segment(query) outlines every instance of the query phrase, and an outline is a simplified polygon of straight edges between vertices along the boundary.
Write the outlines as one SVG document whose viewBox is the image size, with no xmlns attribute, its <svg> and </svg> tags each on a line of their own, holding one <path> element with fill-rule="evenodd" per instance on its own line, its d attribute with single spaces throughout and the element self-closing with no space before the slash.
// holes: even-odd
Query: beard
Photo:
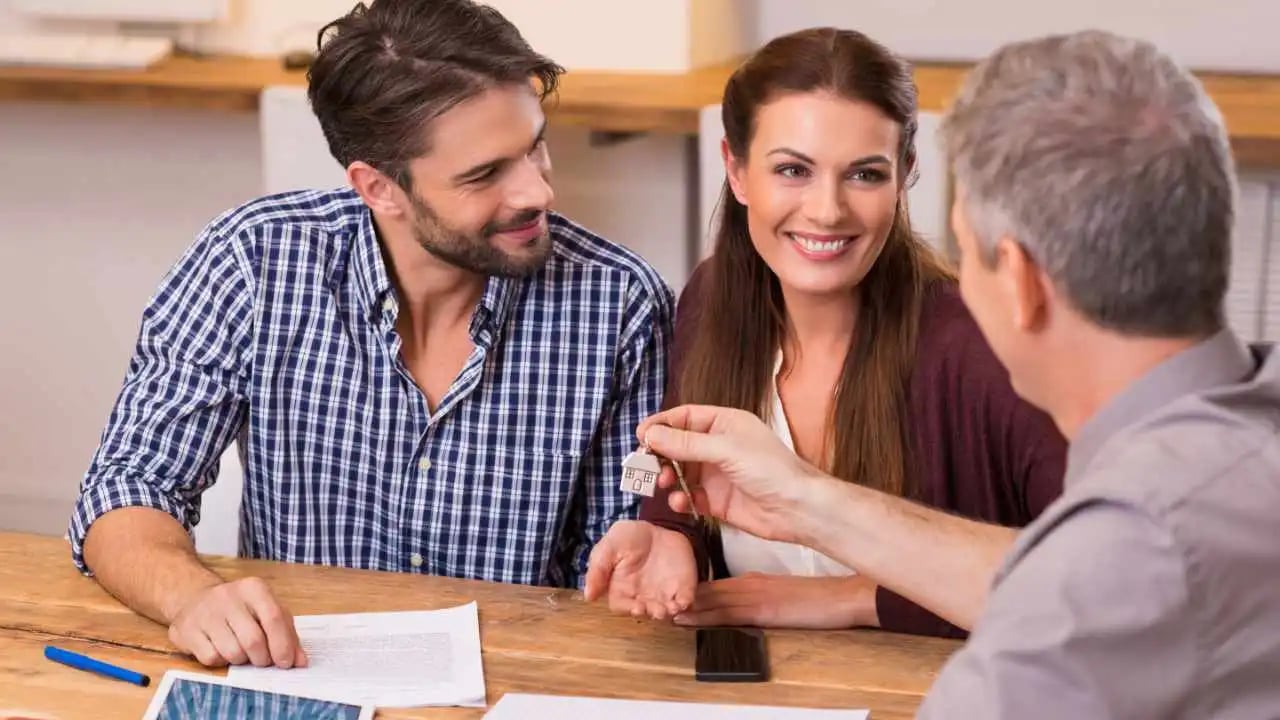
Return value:
<svg viewBox="0 0 1280 720">
<path fill-rule="evenodd" d="M 551 241 L 548 231 L 529 242 L 520 254 L 505 252 L 492 242 L 493 236 L 501 232 L 526 225 L 544 215 L 544 210 L 525 209 L 506 221 L 490 220 L 476 236 L 451 228 L 432 211 L 429 206 L 414 193 L 409 193 L 415 215 L 412 228 L 415 240 L 428 252 L 451 265 L 480 275 L 522 278 L 533 274 L 544 266 L 550 253 Z"/>
</svg>

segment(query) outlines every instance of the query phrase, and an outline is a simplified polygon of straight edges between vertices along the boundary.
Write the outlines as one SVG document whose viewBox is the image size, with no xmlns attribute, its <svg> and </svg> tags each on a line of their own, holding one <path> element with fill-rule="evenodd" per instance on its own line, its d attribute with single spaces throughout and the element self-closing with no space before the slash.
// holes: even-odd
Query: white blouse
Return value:
<svg viewBox="0 0 1280 720">
<path fill-rule="evenodd" d="M 853 570 L 823 554 L 801 545 L 765 540 L 722 524 L 720 531 L 726 565 L 731 575 L 737 576 L 753 572 L 778 575 L 815 576 L 845 576 L 855 574 Z M 781 368 L 782 356 L 779 351 L 775 365 L 772 388 L 768 402 L 769 424 L 788 449 L 794 452 L 794 443 L 777 386 L 777 375 Z"/>
</svg>

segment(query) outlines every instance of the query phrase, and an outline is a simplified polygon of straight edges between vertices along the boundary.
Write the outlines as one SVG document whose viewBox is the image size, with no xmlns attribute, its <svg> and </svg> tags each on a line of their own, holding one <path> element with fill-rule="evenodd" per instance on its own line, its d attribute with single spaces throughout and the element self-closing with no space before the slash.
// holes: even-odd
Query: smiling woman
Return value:
<svg viewBox="0 0 1280 720">
<path fill-rule="evenodd" d="M 774 40 L 734 74 L 726 88 L 722 113 L 727 136 L 723 148 L 727 179 L 715 253 L 706 265 L 704 310 L 721 321 L 701 325 L 677 374 L 681 400 L 737 407 L 771 416 L 774 383 L 799 455 L 843 477 L 896 494 L 908 494 L 906 437 L 900 431 L 925 289 L 949 276 L 910 228 L 903 197 L 915 164 L 916 94 L 909 68 L 866 37 L 852 31 L 812 30 Z M 748 312 L 719 313 L 736 305 Z"/>
<path fill-rule="evenodd" d="M 905 197 L 916 169 L 917 96 L 910 67 L 875 41 L 855 31 L 820 27 L 777 38 L 748 59 L 728 80 L 722 105 L 726 180 L 714 253 L 693 275 L 680 301 L 666 404 L 693 403 L 745 409 L 767 420 L 781 441 L 806 461 L 846 481 L 999 525 L 1025 526 L 1061 491 L 1064 442 L 1047 417 L 1019 400 L 958 295 L 953 277 L 910 227 Z M 678 567 L 674 551 L 686 537 L 700 568 L 707 557 L 722 580 L 701 587 L 678 620 L 685 623 L 839 627 L 868 624 L 924 634 L 960 635 L 962 631 L 813 549 L 755 538 L 728 526 L 705 533 L 688 518 L 672 513 L 662 492 L 642 508 L 651 530 L 617 529 L 618 553 L 638 556 L 641 546 L 670 554 L 663 562 Z M 964 579 L 984 588 L 991 579 L 976 571 Z M 614 605 L 638 607 L 613 596 Z"/>
</svg>

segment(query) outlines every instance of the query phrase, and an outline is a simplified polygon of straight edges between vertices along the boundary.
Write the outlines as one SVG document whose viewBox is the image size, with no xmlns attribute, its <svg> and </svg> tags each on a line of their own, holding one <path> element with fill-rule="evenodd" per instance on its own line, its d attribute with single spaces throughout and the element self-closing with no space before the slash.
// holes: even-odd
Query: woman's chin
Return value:
<svg viewBox="0 0 1280 720">
<path fill-rule="evenodd" d="M 776 268 L 775 272 L 781 286 L 787 294 L 800 294 L 808 296 L 831 296 L 852 294 L 865 274 L 856 272 L 848 263 L 834 264 L 824 267 L 816 267 L 810 263 L 806 263 L 801 267 L 796 267 L 794 263 L 790 263 L 785 267 Z"/>
</svg>

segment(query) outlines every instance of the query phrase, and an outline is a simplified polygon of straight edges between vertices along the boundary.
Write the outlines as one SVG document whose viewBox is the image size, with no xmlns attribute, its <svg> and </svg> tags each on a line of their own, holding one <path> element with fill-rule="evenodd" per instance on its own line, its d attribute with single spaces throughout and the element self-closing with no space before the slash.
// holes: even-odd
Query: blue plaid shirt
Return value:
<svg viewBox="0 0 1280 720">
<path fill-rule="evenodd" d="M 368 209 L 352 190 L 281 194 L 250 203 L 215 220 L 171 270 L 144 312 L 139 340 L 119 397 L 82 486 L 69 533 L 74 561 L 83 572 L 83 537 L 94 520 L 112 509 L 143 505 L 169 513 L 190 531 L 200 519 L 200 493 L 215 481 L 222 451 L 237 439 L 245 475 L 239 550 L 246 557 L 562 586 L 581 584 L 589 551 L 615 520 L 636 516 L 638 498 L 618 491 L 620 463 L 635 444 L 635 426 L 660 407 L 673 306 L 670 289 L 641 258 L 554 214 L 548 220 L 554 246 L 545 268 L 525 279 L 489 278 L 469 327 L 475 349 L 433 414 L 402 362 L 395 324 L 399 307 Z"/>
</svg>

